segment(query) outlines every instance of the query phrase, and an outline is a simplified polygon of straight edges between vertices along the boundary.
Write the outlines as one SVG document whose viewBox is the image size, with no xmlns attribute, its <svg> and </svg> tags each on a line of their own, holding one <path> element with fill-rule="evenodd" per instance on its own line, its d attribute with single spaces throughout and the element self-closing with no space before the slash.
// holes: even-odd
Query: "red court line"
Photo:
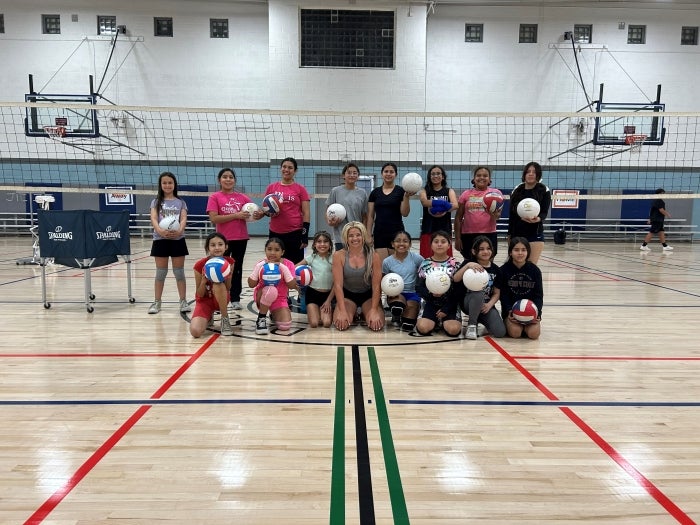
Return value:
<svg viewBox="0 0 700 525">
<path fill-rule="evenodd" d="M 88 458 L 68 480 L 64 485 L 53 494 L 25 521 L 25 525 L 39 525 L 55 508 L 85 477 L 99 462 L 119 441 L 146 413 L 153 405 L 142 405 Z M 155 393 L 151 395 L 149 399 L 159 399 L 194 363 L 213 343 L 220 335 L 215 334 L 173 374 L 163 384 Z"/>
<path fill-rule="evenodd" d="M 696 523 L 648 479 L 628 461 L 611 445 L 606 441 L 593 429 L 587 424 L 572 410 L 568 407 L 556 407 L 561 411 L 581 430 L 595 443 L 616 463 L 626 472 L 676 520 L 685 525 L 693 525 Z M 559 399 L 502 347 L 491 338 L 487 336 L 485 339 L 515 368 L 529 381 L 548 399 L 554 401 Z"/>
<path fill-rule="evenodd" d="M 65 358 L 91 358 L 114 357 L 188 357 L 195 354 L 189 353 L 96 353 L 89 354 L 81 353 L 66 353 L 46 354 L 32 353 L 30 354 L 0 354 L 0 359 L 5 358 L 52 358 L 56 357 Z"/>
<path fill-rule="evenodd" d="M 594 361 L 678 361 L 700 361 L 700 357 L 646 357 L 624 356 L 542 356 L 524 355 L 522 356 L 516 355 L 512 358 L 519 360 L 571 360 Z"/>
</svg>

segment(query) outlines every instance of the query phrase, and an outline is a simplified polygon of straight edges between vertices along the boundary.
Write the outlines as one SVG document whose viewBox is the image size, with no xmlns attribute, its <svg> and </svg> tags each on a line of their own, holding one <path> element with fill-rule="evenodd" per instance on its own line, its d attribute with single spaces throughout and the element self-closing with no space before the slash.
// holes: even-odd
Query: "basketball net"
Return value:
<svg viewBox="0 0 700 525">
<path fill-rule="evenodd" d="M 629 151 L 636 154 L 640 153 L 643 143 L 647 139 L 647 135 L 643 134 L 630 134 L 625 136 L 625 144 L 629 146 Z"/>
<path fill-rule="evenodd" d="M 62 126 L 46 126 L 43 128 L 49 138 L 53 140 L 60 140 L 66 136 L 66 128 Z"/>
</svg>

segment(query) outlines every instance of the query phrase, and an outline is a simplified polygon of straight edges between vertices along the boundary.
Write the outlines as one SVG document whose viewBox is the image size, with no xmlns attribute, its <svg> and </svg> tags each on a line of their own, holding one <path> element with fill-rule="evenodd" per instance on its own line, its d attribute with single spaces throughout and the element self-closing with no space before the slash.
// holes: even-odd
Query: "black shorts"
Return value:
<svg viewBox="0 0 700 525">
<path fill-rule="evenodd" d="M 150 255 L 154 257 L 181 257 L 189 254 L 184 236 L 183 238 L 174 240 L 168 239 L 161 239 L 153 241 Z"/>
<path fill-rule="evenodd" d="M 649 233 L 658 233 L 664 231 L 664 222 L 662 221 L 654 221 L 650 223 Z"/>
<path fill-rule="evenodd" d="M 378 225 L 375 225 L 373 234 L 374 246 L 375 249 L 380 248 L 385 248 L 392 249 L 392 243 L 397 232 L 403 230 L 403 225 L 396 228 L 378 228 Z"/>
<path fill-rule="evenodd" d="M 446 317 L 442 318 L 442 322 L 450 320 L 461 320 L 461 315 L 457 304 L 453 302 L 447 302 L 441 305 L 439 305 L 432 301 L 429 300 L 425 302 L 421 318 L 425 318 L 431 320 L 436 323 L 438 322 L 437 313 L 438 311 L 442 311 Z"/>
<path fill-rule="evenodd" d="M 325 302 L 330 294 L 330 290 L 325 292 L 314 289 L 308 286 L 305 291 L 305 300 L 306 304 L 314 304 L 320 306 Z"/>
<path fill-rule="evenodd" d="M 372 295 L 372 290 L 371 288 L 364 292 L 352 292 L 344 288 L 343 289 L 344 298 L 349 300 L 353 302 L 357 307 L 361 307 L 367 300 L 371 299 Z"/>
</svg>

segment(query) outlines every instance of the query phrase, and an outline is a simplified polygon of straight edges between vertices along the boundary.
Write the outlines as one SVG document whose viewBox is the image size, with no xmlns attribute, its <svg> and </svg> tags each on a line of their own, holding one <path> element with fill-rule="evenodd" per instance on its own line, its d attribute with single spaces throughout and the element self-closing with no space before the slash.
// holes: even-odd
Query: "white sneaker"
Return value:
<svg viewBox="0 0 700 525">
<path fill-rule="evenodd" d="M 674 248 L 670 246 L 666 245 L 668 246 L 663 246 L 662 250 L 665 251 L 673 251 Z"/>
<path fill-rule="evenodd" d="M 261 317 L 257 319 L 255 331 L 256 335 L 264 335 L 269 333 L 269 331 L 266 318 L 265 317 Z"/>
<path fill-rule="evenodd" d="M 192 309 L 190 305 L 186 299 L 182 299 L 179 304 L 180 312 L 183 313 L 190 312 Z"/>
<path fill-rule="evenodd" d="M 641 251 L 651 251 L 651 248 L 647 245 L 641 245 L 640 248 Z"/>
<path fill-rule="evenodd" d="M 489 334 L 488 329 L 483 325 L 479 324 L 478 326 L 477 324 L 477 335 L 480 337 L 482 337 Z"/>
<path fill-rule="evenodd" d="M 157 300 L 152 303 L 150 307 L 149 306 L 148 314 L 156 314 L 160 312 L 161 308 L 161 300 Z"/>
<path fill-rule="evenodd" d="M 232 310 L 242 310 L 242 306 L 240 302 L 236 301 L 229 303 L 229 309 Z"/>
<path fill-rule="evenodd" d="M 233 332 L 231 327 L 230 320 L 228 317 L 222 317 L 221 320 L 221 335 L 224 336 L 232 336 Z"/>
<path fill-rule="evenodd" d="M 474 325 L 468 325 L 466 331 L 465 338 L 471 340 L 476 340 L 477 338 L 477 327 Z"/>
</svg>

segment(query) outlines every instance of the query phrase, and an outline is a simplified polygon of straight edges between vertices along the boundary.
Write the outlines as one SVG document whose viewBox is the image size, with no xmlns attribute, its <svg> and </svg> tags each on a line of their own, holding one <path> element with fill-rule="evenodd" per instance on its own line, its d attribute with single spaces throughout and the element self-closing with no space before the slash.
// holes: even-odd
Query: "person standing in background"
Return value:
<svg viewBox="0 0 700 525">
<path fill-rule="evenodd" d="M 286 157 L 280 164 L 281 180 L 268 185 L 265 191 L 265 195 L 274 194 L 280 199 L 280 212 L 270 217 L 269 238 L 276 237 L 283 241 L 285 248 L 285 258 L 297 265 L 304 257 L 304 250 L 308 243 L 310 223 L 310 197 L 305 187 L 294 180 L 298 167 L 297 161 L 291 157 Z"/>
<path fill-rule="evenodd" d="M 665 208 L 665 201 L 659 197 L 652 202 L 648 222 L 650 225 L 649 231 L 639 249 L 645 252 L 651 251 L 647 244 L 652 240 L 654 234 L 657 234 L 662 245 L 662 252 L 670 252 L 674 248 L 666 244 L 664 225 L 665 218 L 672 218 Z M 665 194 L 665 189 L 659 188 L 654 192 L 658 195 Z"/>
<path fill-rule="evenodd" d="M 542 176 L 542 168 L 538 162 L 530 162 L 523 168 L 522 183 L 511 192 L 508 225 L 508 243 L 514 237 L 524 237 L 529 243 L 530 251 L 528 260 L 536 265 L 544 248 L 544 221 L 547 217 L 551 203 L 551 194 L 549 188 L 541 182 Z M 540 204 L 540 214 L 532 218 L 523 218 L 519 216 L 517 211 L 518 205 L 524 198 L 532 198 Z"/>
<path fill-rule="evenodd" d="M 206 211 L 217 232 L 221 233 L 227 240 L 227 247 L 224 255 L 231 257 L 234 261 L 232 268 L 232 275 L 229 310 L 242 310 L 241 301 L 243 263 L 249 237 L 247 225 L 247 219 L 260 219 L 264 214 L 259 210 L 252 214 L 242 210 L 245 204 L 252 202 L 247 195 L 235 191 L 236 177 L 235 171 L 231 168 L 222 168 L 216 176 L 220 186 L 220 191 L 213 193 L 208 199 Z"/>
<path fill-rule="evenodd" d="M 178 291 L 180 312 L 187 312 L 192 311 L 186 298 L 186 279 L 184 267 L 185 257 L 189 254 L 184 233 L 187 221 L 187 205 L 177 194 L 177 180 L 172 172 L 164 172 L 159 176 L 157 197 L 150 202 L 150 217 L 153 228 L 153 241 L 150 255 L 155 258 L 156 270 L 154 289 L 154 301 L 149 308 L 148 313 L 155 314 L 160 313 L 165 280 L 168 272 L 168 258 L 172 259 L 172 265 Z M 177 217 L 179 226 L 175 229 L 162 229 L 159 223 L 167 217 Z"/>
<path fill-rule="evenodd" d="M 337 218 L 327 219 L 328 224 L 332 227 L 333 238 L 336 250 L 343 249 L 342 230 L 345 224 L 354 221 L 360 222 L 366 225 L 367 220 L 368 200 L 368 195 L 364 189 L 356 186 L 360 175 L 360 171 L 357 165 L 353 163 L 349 163 L 342 169 L 343 180 L 343 184 L 332 188 L 326 201 L 326 208 L 332 204 L 336 203 L 340 204 L 345 208 L 346 214 L 345 219 L 341 220 Z"/>
<path fill-rule="evenodd" d="M 431 244 L 431 234 L 437 231 L 452 232 L 452 211 L 458 209 L 458 202 L 454 190 L 448 187 L 446 183 L 447 178 L 445 170 L 440 165 L 434 165 L 428 171 L 428 177 L 424 189 L 420 190 L 419 197 L 423 210 L 421 229 L 419 253 L 424 258 L 429 258 L 432 253 Z M 447 255 L 453 256 L 451 245 Z M 439 208 L 436 201 L 444 201 Z"/>
</svg>

